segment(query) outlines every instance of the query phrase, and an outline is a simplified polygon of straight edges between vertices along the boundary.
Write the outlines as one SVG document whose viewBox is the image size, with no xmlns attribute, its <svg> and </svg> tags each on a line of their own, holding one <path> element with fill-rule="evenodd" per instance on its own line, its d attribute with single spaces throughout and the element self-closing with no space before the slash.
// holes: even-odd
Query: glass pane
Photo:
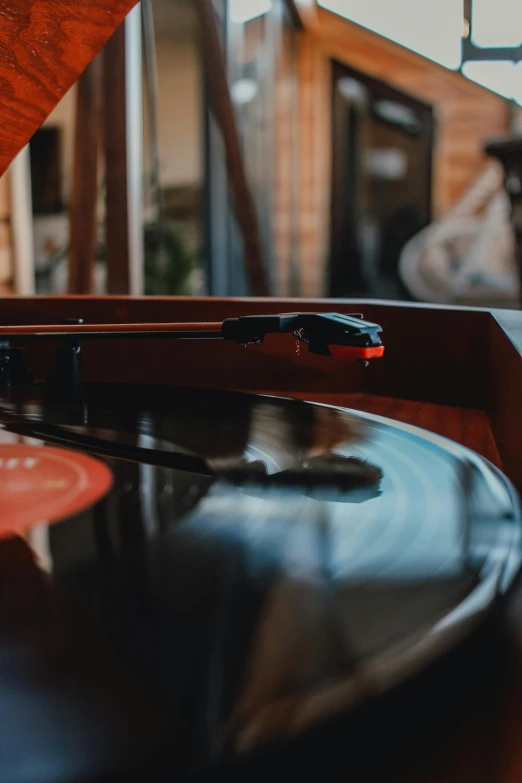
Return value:
<svg viewBox="0 0 522 783">
<path fill-rule="evenodd" d="M 231 3 L 229 34 L 228 63 L 231 96 L 235 107 L 238 128 L 242 142 L 245 165 L 249 183 L 255 198 L 260 228 L 263 254 L 267 268 L 271 269 L 272 253 L 271 214 L 272 182 L 270 162 L 273 158 L 274 62 L 274 45 L 278 30 L 274 11 L 269 7 L 268 12 L 253 14 L 253 5 L 250 14 L 245 22 L 233 21 L 245 17 L 243 13 L 232 14 L 232 9 L 245 11 L 241 3 Z M 262 7 L 256 2 L 257 11 Z"/>
<path fill-rule="evenodd" d="M 256 203 L 264 262 L 269 274 L 272 294 L 282 295 L 299 292 L 295 236 L 297 171 L 297 71 L 296 32 L 289 17 L 283 0 L 230 0 L 227 44 L 227 63 L 231 94 L 240 135 L 248 180 Z M 247 291 L 237 291 L 235 283 L 233 293 L 247 293 Z"/>
<path fill-rule="evenodd" d="M 33 232 L 36 294 L 62 294 L 67 292 L 69 244 L 69 212 L 73 183 L 75 113 L 77 97 L 77 89 L 75 84 L 55 108 L 32 138 L 29 144 L 32 188 Z M 103 236 L 103 218 L 104 212 L 103 193 L 100 187 L 98 210 L 100 217 L 98 229 L 98 245 L 96 250 L 94 294 L 106 294 Z"/>
<path fill-rule="evenodd" d="M 194 7 L 180 0 L 151 0 L 154 19 L 158 87 L 157 137 L 163 218 L 160 219 L 156 193 L 151 179 L 150 138 L 147 110 L 147 93 L 144 97 L 145 207 L 145 278 L 147 294 L 203 294 L 208 291 L 203 255 L 204 237 L 202 197 L 204 175 L 203 154 L 203 108 L 202 69 L 198 44 L 197 18 Z"/>
<path fill-rule="evenodd" d="M 516 65 L 510 61 L 470 61 L 463 64 L 462 72 L 465 76 L 483 86 L 509 99 L 515 99 L 522 104 L 522 71 L 521 64 Z"/>
<path fill-rule="evenodd" d="M 345 17 L 449 68 L 458 69 L 461 62 L 462 4 L 454 0 L 378 0 L 319 0 L 320 5 Z"/>
<path fill-rule="evenodd" d="M 472 39 L 478 46 L 487 47 L 504 47 L 517 46 L 522 43 L 522 0 L 473 0 L 472 7 Z"/>
<path fill-rule="evenodd" d="M 399 259 L 404 245 L 430 221 L 433 117 L 432 108 L 385 84 L 340 64 L 335 64 L 333 74 L 334 85 L 333 110 L 333 158 L 336 163 L 333 171 L 331 240 L 329 294 L 334 297 L 355 296 L 403 300 L 405 294 L 399 273 Z"/>
</svg>

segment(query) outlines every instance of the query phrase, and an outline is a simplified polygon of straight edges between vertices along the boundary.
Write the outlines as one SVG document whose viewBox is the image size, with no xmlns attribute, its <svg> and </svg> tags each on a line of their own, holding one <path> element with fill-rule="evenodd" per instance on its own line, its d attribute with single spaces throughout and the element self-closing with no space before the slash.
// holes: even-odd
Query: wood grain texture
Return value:
<svg viewBox="0 0 522 783">
<path fill-rule="evenodd" d="M 325 290 L 325 266 L 329 251 L 329 233 L 331 174 L 331 91 L 330 64 L 312 34 L 304 32 L 299 35 L 298 48 L 298 86 L 299 148 L 298 239 L 301 286 L 301 293 L 305 296 L 321 295 Z"/>
<path fill-rule="evenodd" d="M 365 391 L 375 394 L 466 407 L 483 408 L 486 402 L 486 391 L 488 326 L 491 316 L 487 311 L 463 309 L 421 307 L 414 310 L 407 307 L 387 308 L 372 307 L 367 309 L 367 318 L 381 323 L 386 347 L 385 357 L 382 361 L 371 363 L 365 375 Z"/>
<path fill-rule="evenodd" d="M 298 248 L 300 211 L 298 202 L 300 193 L 298 182 L 300 166 L 298 143 L 300 130 L 299 124 L 298 77 L 298 51 L 299 37 L 289 25 L 284 25 L 281 35 L 281 45 L 275 59 L 273 121 L 273 196 L 271 209 L 274 257 L 274 288 L 277 296 L 298 295 L 300 290 Z"/>
<path fill-rule="evenodd" d="M 0 0 L 0 175 L 4 172 L 12 159 L 25 144 L 135 4 L 137 0 L 15 0 Z"/>
</svg>

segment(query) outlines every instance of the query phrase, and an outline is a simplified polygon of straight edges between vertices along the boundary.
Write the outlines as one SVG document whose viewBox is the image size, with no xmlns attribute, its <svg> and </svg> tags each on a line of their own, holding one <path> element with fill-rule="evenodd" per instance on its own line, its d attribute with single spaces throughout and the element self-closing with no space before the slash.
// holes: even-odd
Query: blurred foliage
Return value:
<svg viewBox="0 0 522 783">
<path fill-rule="evenodd" d="M 144 279 L 146 295 L 183 295 L 189 293 L 187 288 L 189 276 L 195 265 L 195 260 L 182 238 L 175 230 L 157 223 L 147 223 L 144 228 Z"/>
</svg>

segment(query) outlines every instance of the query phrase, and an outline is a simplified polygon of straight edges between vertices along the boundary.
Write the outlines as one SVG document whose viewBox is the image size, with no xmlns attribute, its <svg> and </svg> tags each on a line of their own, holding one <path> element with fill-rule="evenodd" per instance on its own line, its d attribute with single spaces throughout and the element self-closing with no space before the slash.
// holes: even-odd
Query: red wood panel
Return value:
<svg viewBox="0 0 522 783">
<path fill-rule="evenodd" d="M 136 343 L 124 349 L 122 342 L 97 348 L 98 363 L 97 374 L 106 373 L 115 378 L 120 371 L 122 380 L 149 377 L 150 382 L 234 386 L 251 389 L 321 390 L 335 392 L 354 390 L 353 383 L 357 378 L 357 390 L 379 395 L 483 409 L 486 401 L 486 381 L 490 312 L 483 310 L 446 308 L 345 300 L 224 299 L 212 298 L 58 298 L 25 300 L 0 300 L 0 323 L 60 323 L 66 318 L 83 318 L 85 322 L 195 321 L 199 320 L 220 321 L 226 318 L 247 314 L 304 311 L 363 312 L 367 319 L 382 324 L 386 349 L 384 358 L 373 363 L 364 372 L 360 365 L 311 355 L 304 346 L 297 357 L 295 351 L 295 340 L 271 338 L 261 347 L 252 347 L 242 352 L 240 362 L 235 345 L 179 342 L 175 345 L 150 341 L 140 346 Z M 140 371 L 136 368 L 136 354 L 141 352 Z M 146 366 L 152 374 L 144 376 Z"/>
<path fill-rule="evenodd" d="M 137 0 L 0 0 L 0 175 L 5 170 L 12 159 L 25 144 L 135 4 Z"/>
</svg>

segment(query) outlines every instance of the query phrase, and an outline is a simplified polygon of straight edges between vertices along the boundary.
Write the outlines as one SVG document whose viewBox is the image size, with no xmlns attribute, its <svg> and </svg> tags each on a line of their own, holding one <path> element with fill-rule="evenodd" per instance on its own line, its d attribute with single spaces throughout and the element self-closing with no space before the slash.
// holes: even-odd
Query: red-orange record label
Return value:
<svg viewBox="0 0 522 783">
<path fill-rule="evenodd" d="M 110 469 L 103 463 L 87 455 L 59 448 L 18 444 L 0 444 L 0 536 L 12 533 L 22 533 L 37 522 L 55 522 L 80 512 L 99 500 L 111 487 L 113 479 Z"/>
</svg>

